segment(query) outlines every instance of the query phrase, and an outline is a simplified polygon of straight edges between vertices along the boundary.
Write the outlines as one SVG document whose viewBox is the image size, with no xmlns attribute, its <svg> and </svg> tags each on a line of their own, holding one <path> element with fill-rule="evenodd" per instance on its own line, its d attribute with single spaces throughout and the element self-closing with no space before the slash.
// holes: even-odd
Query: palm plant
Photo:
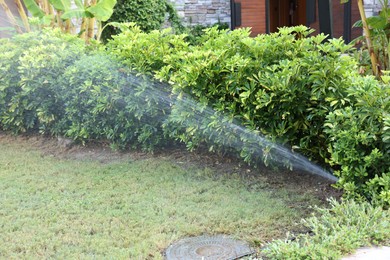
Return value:
<svg viewBox="0 0 390 260">
<path fill-rule="evenodd" d="M 63 31 L 69 33 L 76 33 L 88 43 L 91 39 L 100 37 L 101 23 L 108 20 L 112 14 L 117 0 L 23 0 L 23 5 L 21 0 L 15 0 L 18 10 L 26 31 L 30 31 L 30 20 L 27 16 L 26 9 L 30 12 L 33 17 L 37 19 L 40 27 L 58 27 Z M 5 0 L 0 0 L 0 4 L 6 12 L 8 18 L 20 34 L 23 30 L 19 27 L 15 17 L 9 10 Z M 95 28 L 97 28 L 97 32 L 95 35 Z"/>
<path fill-rule="evenodd" d="M 23 31 L 21 27 L 19 25 L 16 18 L 10 10 L 10 9 L 5 1 L 6 0 L 0 0 L 0 5 L 3 9 L 9 21 L 14 27 L 18 33 L 22 33 Z M 26 27 L 27 31 L 29 31 L 29 27 Z"/>
<path fill-rule="evenodd" d="M 361 18 L 354 26 L 358 26 L 363 28 L 364 35 L 357 39 L 364 38 L 365 40 L 365 47 L 369 54 L 370 59 L 371 63 L 371 68 L 374 75 L 379 79 L 381 78 L 383 71 L 390 69 L 390 48 L 389 44 L 390 40 L 390 15 L 389 0 L 380 0 L 381 6 L 382 4 L 382 9 L 379 15 L 367 18 L 364 9 L 363 0 L 357 0 L 359 10 Z M 345 3 L 350 0 L 341 0 L 341 3 Z"/>
</svg>

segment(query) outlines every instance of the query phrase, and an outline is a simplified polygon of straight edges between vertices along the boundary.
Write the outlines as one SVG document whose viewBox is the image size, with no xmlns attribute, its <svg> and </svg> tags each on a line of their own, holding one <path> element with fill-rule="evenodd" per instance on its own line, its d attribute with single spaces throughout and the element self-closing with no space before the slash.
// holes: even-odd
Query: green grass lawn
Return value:
<svg viewBox="0 0 390 260">
<path fill-rule="evenodd" d="M 267 187 L 248 188 L 239 176 L 228 176 L 217 178 L 210 169 L 182 168 L 168 159 L 154 158 L 135 160 L 124 160 L 106 163 L 90 160 L 72 160 L 43 155 L 41 151 L 22 142 L 0 138 L 0 258 L 102 258 L 161 259 L 165 248 L 180 238 L 204 234 L 228 234 L 236 238 L 245 240 L 255 246 L 276 237 L 283 237 L 294 223 L 298 222 L 306 211 L 287 205 L 293 200 L 308 204 L 316 202 L 313 197 L 306 195 L 291 194 L 282 189 L 276 191 Z"/>
</svg>

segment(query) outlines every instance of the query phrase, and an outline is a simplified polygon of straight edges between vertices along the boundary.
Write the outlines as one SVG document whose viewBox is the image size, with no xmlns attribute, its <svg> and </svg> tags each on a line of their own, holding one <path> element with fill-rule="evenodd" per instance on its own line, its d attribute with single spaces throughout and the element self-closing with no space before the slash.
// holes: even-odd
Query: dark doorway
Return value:
<svg viewBox="0 0 390 260">
<path fill-rule="evenodd" d="M 306 0 L 270 0 L 269 3 L 269 22 L 270 32 L 276 32 L 277 28 L 287 26 L 306 25 Z"/>
</svg>

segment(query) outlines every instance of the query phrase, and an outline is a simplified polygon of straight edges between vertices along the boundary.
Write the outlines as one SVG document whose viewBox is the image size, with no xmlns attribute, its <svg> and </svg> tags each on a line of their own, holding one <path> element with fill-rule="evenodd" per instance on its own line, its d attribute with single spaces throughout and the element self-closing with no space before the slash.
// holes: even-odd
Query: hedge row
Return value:
<svg viewBox="0 0 390 260">
<path fill-rule="evenodd" d="M 236 30 L 232 32 L 215 28 L 207 29 L 194 46 L 188 43 L 186 35 L 173 35 L 168 30 L 146 34 L 133 26 L 114 38 L 108 45 L 109 51 L 125 64 L 133 69 L 150 74 L 163 81 L 171 83 L 173 93 L 189 95 L 205 107 L 211 107 L 217 112 L 237 121 L 248 129 L 257 132 L 278 143 L 283 144 L 325 166 L 333 168 L 340 179 L 338 185 L 347 191 L 347 196 L 368 198 L 386 204 L 390 204 L 390 152 L 389 148 L 390 136 L 389 120 L 390 110 L 389 104 L 390 88 L 385 84 L 369 77 L 361 77 L 357 71 L 357 62 L 349 54 L 355 50 L 340 39 L 325 41 L 326 35 L 309 36 L 313 31 L 303 26 L 282 29 L 276 33 L 249 38 L 249 30 Z M 225 135 L 219 118 L 207 120 L 188 120 L 199 115 L 199 111 L 188 111 L 185 115 L 173 109 L 179 123 L 171 129 L 172 136 L 186 143 L 191 148 L 201 143 L 209 142 L 211 147 L 233 147 L 238 143 L 244 143 L 240 148 L 241 156 L 248 161 L 252 161 L 259 157 L 258 143 L 264 141 L 254 139 L 252 135 L 240 134 L 238 139 L 228 131 Z M 265 162 L 270 158 L 279 161 L 284 159 L 272 154 L 273 146 L 265 145 L 261 149 L 260 155 Z M 216 136 L 208 133 L 219 133 Z M 183 111 L 185 107 L 177 110 Z"/>
<path fill-rule="evenodd" d="M 339 184 L 349 195 L 369 198 L 385 204 L 390 202 L 389 87 L 372 78 L 359 76 L 356 71 L 356 62 L 347 54 L 352 49 L 337 38 L 324 43 L 325 35 L 310 37 L 311 31 L 304 27 L 284 28 L 277 33 L 250 38 L 248 29 L 232 31 L 209 29 L 197 40 L 198 45 L 190 44 L 186 34 L 176 35 L 167 30 L 144 33 L 134 25 L 108 43 L 106 51 L 100 46 L 86 46 L 74 37 L 62 35 L 59 31 L 48 31 L 17 36 L 9 40 L 2 40 L 0 47 L 0 128 L 14 132 L 37 131 L 54 135 L 63 135 L 82 142 L 96 139 L 109 141 L 116 148 L 138 147 L 148 150 L 175 140 L 183 141 L 190 150 L 201 144 L 207 143 L 211 150 L 238 152 L 247 162 L 274 161 L 292 164 L 267 138 L 301 153 L 322 164 L 331 166 L 340 178 Z M 168 83 L 156 83 L 153 77 Z M 134 75 L 139 72 L 146 76 Z"/>
<path fill-rule="evenodd" d="M 160 85 L 140 76 L 136 76 L 130 73 L 98 48 L 91 47 L 87 49 L 83 42 L 72 36 L 66 36 L 58 31 L 45 31 L 41 33 L 34 33 L 17 36 L 9 40 L 2 40 L 0 47 L 0 128 L 17 133 L 33 131 L 58 136 L 65 136 L 80 142 L 99 140 L 108 141 L 114 148 L 139 147 L 145 150 L 152 150 L 154 146 L 162 144 L 161 122 L 164 111 L 161 106 L 157 106 L 163 92 L 158 93 L 149 90 Z"/>
<path fill-rule="evenodd" d="M 136 27 L 131 27 L 108 44 L 109 51 L 122 60 L 124 64 L 144 73 L 149 73 L 166 82 L 170 82 L 175 93 L 183 92 L 192 96 L 196 101 L 211 107 L 215 110 L 228 114 L 241 122 L 246 127 L 258 130 L 264 135 L 280 143 L 299 148 L 299 152 L 319 162 L 323 162 L 328 156 L 326 145 L 327 141 L 322 129 L 327 113 L 343 106 L 346 101 L 347 89 L 351 83 L 350 76 L 355 70 L 356 63 L 348 56 L 340 56 L 351 48 L 338 39 L 323 43 L 325 36 L 307 37 L 312 31 L 303 26 L 283 29 L 278 33 L 259 36 L 253 39 L 249 37 L 249 30 L 237 30 L 230 32 L 213 28 L 206 31 L 199 41 L 199 45 L 193 46 L 186 43 L 186 35 L 173 35 L 167 30 L 160 32 L 144 33 Z"/>
</svg>

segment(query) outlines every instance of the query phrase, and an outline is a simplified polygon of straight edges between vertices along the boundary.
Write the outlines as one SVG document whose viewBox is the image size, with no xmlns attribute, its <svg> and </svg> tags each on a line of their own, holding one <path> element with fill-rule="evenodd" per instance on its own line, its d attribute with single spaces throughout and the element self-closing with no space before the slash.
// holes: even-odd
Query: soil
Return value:
<svg viewBox="0 0 390 260">
<path fill-rule="evenodd" d="M 184 168 L 210 168 L 215 175 L 212 177 L 218 178 L 222 176 L 234 174 L 240 177 L 245 184 L 249 189 L 259 187 L 272 190 L 282 188 L 294 193 L 311 195 L 326 203 L 328 198 L 332 197 L 338 199 L 341 197 L 342 193 L 338 190 L 334 188 L 332 182 L 319 176 L 305 172 L 293 171 L 281 168 L 276 170 L 263 166 L 259 166 L 255 168 L 251 167 L 239 159 L 232 156 L 222 155 L 209 152 L 205 149 L 199 149 L 190 153 L 184 146 L 173 146 L 158 150 L 153 153 L 147 153 L 139 151 L 113 151 L 106 143 L 91 143 L 83 145 L 77 144 L 68 139 L 48 137 L 40 135 L 31 135 L 13 136 L 0 131 L 0 143 L 17 142 L 27 147 L 41 151 L 43 156 L 50 156 L 62 159 L 87 160 L 96 160 L 103 164 L 108 163 L 126 160 L 142 160 L 150 158 L 160 158 L 169 160 Z M 306 205 L 295 205 L 301 207 Z"/>
</svg>

